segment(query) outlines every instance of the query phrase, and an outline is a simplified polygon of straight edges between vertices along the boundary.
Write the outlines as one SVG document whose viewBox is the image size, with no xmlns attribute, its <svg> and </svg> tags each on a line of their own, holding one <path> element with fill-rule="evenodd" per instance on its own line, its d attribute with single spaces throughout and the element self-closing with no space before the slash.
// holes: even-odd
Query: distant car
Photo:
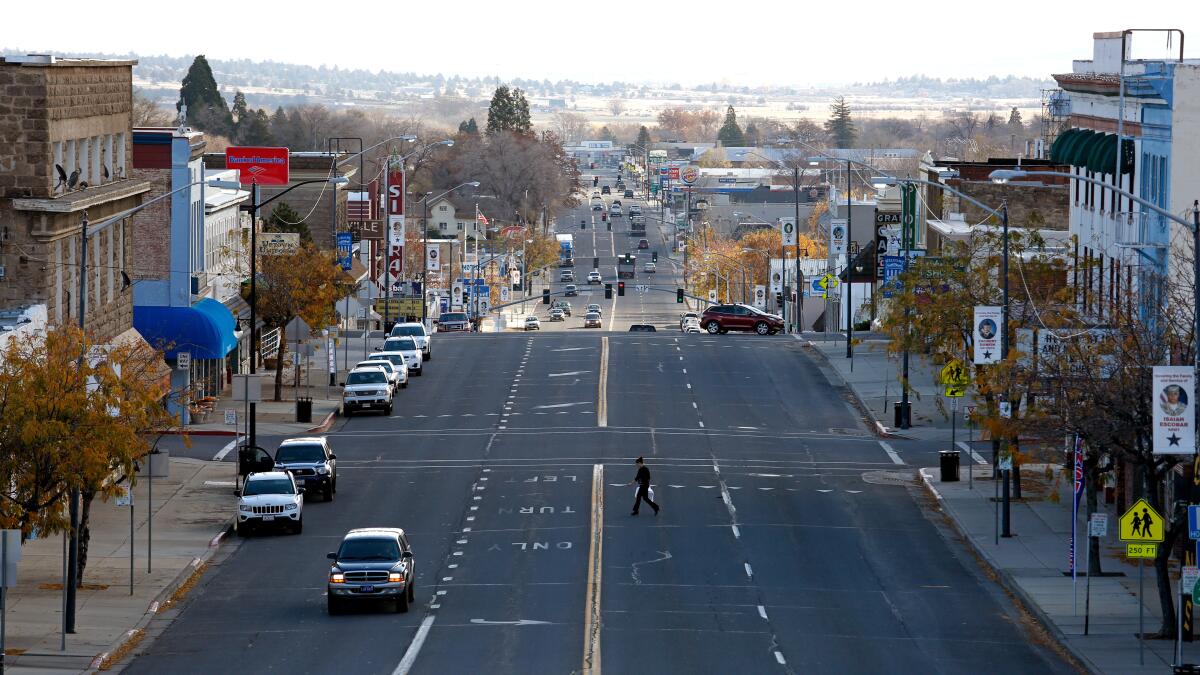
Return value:
<svg viewBox="0 0 1200 675">
<path fill-rule="evenodd" d="M 591 207 L 592 211 L 603 211 L 604 209 L 603 205 L 599 203 L 593 203 Z"/>
<path fill-rule="evenodd" d="M 640 250 L 644 250 L 649 249 L 649 244 L 648 240 L 643 238 L 644 239 L 639 239 L 637 247 Z"/>
<path fill-rule="evenodd" d="M 567 269 L 561 269 L 559 277 L 560 275 L 559 282 L 571 282 L 575 281 L 574 274 L 573 270 Z"/>
<path fill-rule="evenodd" d="M 703 332 L 700 326 L 698 317 L 688 317 L 681 322 L 681 331 L 685 333 L 699 333 Z"/>
<path fill-rule="evenodd" d="M 777 315 L 769 314 L 753 306 L 741 304 L 710 305 L 703 313 L 700 319 L 701 326 L 710 334 L 725 333 L 729 331 L 753 331 L 760 335 L 772 335 L 784 330 L 783 319 Z"/>
<path fill-rule="evenodd" d="M 337 474 L 336 455 L 332 451 L 326 438 L 317 436 L 286 439 L 279 444 L 274 457 L 274 468 L 291 474 L 296 485 L 305 489 L 305 494 L 313 494 L 319 491 L 326 501 L 331 501 L 337 490 Z"/>
<path fill-rule="evenodd" d="M 600 197 L 600 192 L 594 190 L 591 195 L 592 200 L 593 199 L 599 199 Z"/>
<path fill-rule="evenodd" d="M 419 377 L 423 375 L 423 356 L 414 338 L 408 337 L 393 337 L 385 340 L 383 345 L 379 348 L 379 352 L 399 352 L 403 354 L 409 373 Z"/>
<path fill-rule="evenodd" d="M 621 208 L 618 204 L 611 205 L 609 210 L 612 217 L 619 217 L 623 215 Z"/>
<path fill-rule="evenodd" d="M 397 368 L 391 361 L 383 359 L 377 360 L 365 360 L 358 363 L 354 366 L 355 369 L 367 367 L 382 367 L 388 375 L 389 381 L 394 390 L 398 388 L 406 388 L 408 385 L 408 375 L 407 368 Z"/>
<path fill-rule="evenodd" d="M 569 297 L 578 296 L 578 291 L 576 284 L 568 284 L 565 288 L 565 296 Z"/>
<path fill-rule="evenodd" d="M 438 332 L 466 331 L 470 331 L 470 323 L 465 312 L 442 312 L 439 317 L 437 328 Z"/>
<path fill-rule="evenodd" d="M 538 318 L 534 315 L 526 316 L 524 323 L 524 330 L 528 331 L 531 330 L 540 330 L 540 322 Z"/>
<path fill-rule="evenodd" d="M 632 324 L 629 329 L 629 332 L 656 332 L 656 326 L 649 324 Z"/>
<path fill-rule="evenodd" d="M 644 264 L 643 271 L 645 273 L 656 273 L 656 263 L 652 262 L 647 262 Z"/>
<path fill-rule="evenodd" d="M 634 197 L 634 193 L 633 191 L 629 189 L 625 189 L 624 192 L 623 197 L 628 198 L 632 198 Z"/>
<path fill-rule="evenodd" d="M 551 309 L 548 315 L 550 321 L 565 321 L 565 314 L 562 309 L 557 307 Z"/>
<path fill-rule="evenodd" d="M 601 187 L 601 193 L 604 194 L 611 194 L 611 191 L 609 186 L 606 185 Z"/>
<path fill-rule="evenodd" d="M 640 215 L 642 212 L 641 206 L 633 203 L 628 210 L 630 215 Z"/>
<path fill-rule="evenodd" d="M 351 417 L 355 412 L 364 410 L 377 411 L 385 415 L 391 415 L 393 407 L 393 387 L 383 367 L 373 366 L 353 369 L 346 376 L 342 399 L 342 412 L 345 417 Z"/>
<path fill-rule="evenodd" d="M 290 529 L 293 534 L 301 534 L 303 527 L 303 489 L 296 486 L 293 477 L 286 471 L 270 471 L 247 475 L 238 499 L 235 527 L 238 536 L 246 536 L 251 529 L 280 526 Z"/>
<path fill-rule="evenodd" d="M 596 303 L 589 303 L 586 308 L 585 313 L 596 313 L 602 315 L 603 313 L 600 305 Z"/>
<path fill-rule="evenodd" d="M 622 206 L 622 202 L 618 199 L 614 199 L 611 204 L 618 207 Z"/>
<path fill-rule="evenodd" d="M 698 324 L 699 320 L 700 314 L 696 312 L 692 311 L 681 313 L 679 322 L 681 330 L 689 319 L 695 319 Z"/>
<path fill-rule="evenodd" d="M 431 335 L 423 323 L 417 322 L 405 322 L 394 325 L 389 333 L 389 337 L 409 336 L 413 338 L 421 349 L 423 360 L 427 361 L 431 359 Z"/>
<path fill-rule="evenodd" d="M 584 328 L 602 328 L 602 319 L 599 313 L 593 312 L 588 312 L 584 318 Z"/>
<path fill-rule="evenodd" d="M 327 557 L 331 561 L 327 586 L 327 610 L 330 615 L 339 614 L 347 604 L 366 602 L 392 602 L 395 613 L 404 613 L 415 600 L 415 562 L 411 547 L 404 530 L 397 528 L 379 528 L 351 529 L 344 537 L 337 551 L 328 553 Z"/>
<path fill-rule="evenodd" d="M 626 188 L 626 184 L 622 181 L 617 181 L 616 186 L 617 190 L 625 190 Z"/>
<path fill-rule="evenodd" d="M 602 283 L 602 277 L 600 272 L 594 270 L 588 274 L 587 279 L 587 284 L 598 284 Z"/>
</svg>

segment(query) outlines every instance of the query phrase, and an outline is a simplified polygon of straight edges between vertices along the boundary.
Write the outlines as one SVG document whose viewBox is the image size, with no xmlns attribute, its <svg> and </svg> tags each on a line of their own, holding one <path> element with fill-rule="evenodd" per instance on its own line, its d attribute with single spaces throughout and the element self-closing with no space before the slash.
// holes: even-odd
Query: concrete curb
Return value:
<svg viewBox="0 0 1200 675">
<path fill-rule="evenodd" d="M 157 615 L 160 608 L 179 588 L 183 586 L 202 570 L 204 565 L 212 559 L 226 536 L 233 531 L 234 525 L 232 517 L 226 524 L 210 541 L 204 554 L 196 558 L 156 595 L 154 600 L 132 628 L 128 630 L 104 652 L 96 656 L 92 661 L 88 672 L 97 672 L 110 655 L 119 653 L 130 640 L 135 638 L 140 639 L 140 635 Z"/>
<path fill-rule="evenodd" d="M 338 414 L 338 410 L 336 409 L 329 413 L 323 422 L 317 426 L 309 429 L 304 433 L 324 433 L 331 427 Z"/>
<path fill-rule="evenodd" d="M 1051 637 L 1058 643 L 1059 647 L 1068 652 L 1077 665 L 1086 668 L 1088 672 L 1098 674 L 1102 673 L 1086 656 L 1069 642 L 1066 635 L 1041 608 L 1037 603 L 1016 581 L 1009 572 L 998 567 L 995 562 L 985 551 L 978 547 L 956 518 L 943 507 L 944 500 L 932 483 L 932 477 L 926 474 L 926 468 L 918 468 L 922 484 L 937 501 L 940 510 L 960 537 L 981 560 L 985 561 L 996 577 L 1002 587 L 1020 604 L 1021 608 L 1033 616 L 1047 633 Z"/>
<path fill-rule="evenodd" d="M 815 355 L 822 365 L 820 369 L 822 373 L 833 386 L 843 389 L 851 395 L 856 403 L 855 408 L 872 423 L 867 427 L 877 436 L 884 439 L 913 440 L 908 436 L 895 433 L 880 421 L 854 388 L 850 386 L 832 364 L 826 354 L 812 345 L 810 341 L 799 335 L 793 334 L 793 338 L 797 340 L 806 351 Z M 834 382 L 832 378 L 837 378 Z"/>
</svg>

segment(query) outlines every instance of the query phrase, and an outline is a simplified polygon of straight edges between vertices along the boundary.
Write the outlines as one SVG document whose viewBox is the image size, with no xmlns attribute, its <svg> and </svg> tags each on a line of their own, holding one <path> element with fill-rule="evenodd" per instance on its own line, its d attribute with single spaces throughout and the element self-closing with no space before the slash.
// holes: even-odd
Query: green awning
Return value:
<svg viewBox="0 0 1200 675">
<path fill-rule="evenodd" d="M 1067 163 L 1065 159 L 1065 150 L 1072 140 L 1082 131 L 1078 129 L 1068 129 L 1058 136 L 1050 148 L 1049 156 L 1052 162 L 1063 164 Z"/>
<path fill-rule="evenodd" d="M 1116 161 L 1117 137 L 1112 134 L 1104 134 L 1102 141 L 1093 146 L 1088 153 L 1085 164 L 1088 169 L 1099 174 L 1113 174 Z"/>
<path fill-rule="evenodd" d="M 1091 144 L 1099 135 L 1095 131 L 1089 130 L 1080 130 L 1080 132 L 1066 149 L 1064 160 L 1067 164 L 1074 166 L 1081 166 L 1083 162 L 1084 152 L 1085 148 Z"/>
<path fill-rule="evenodd" d="M 1076 149 L 1073 165 L 1082 168 L 1098 173 L 1105 173 L 1105 167 L 1100 158 L 1107 139 L 1113 135 L 1101 133 L 1094 133 L 1087 141 Z M 1107 173 L 1111 173 L 1113 168 L 1109 165 Z"/>
</svg>

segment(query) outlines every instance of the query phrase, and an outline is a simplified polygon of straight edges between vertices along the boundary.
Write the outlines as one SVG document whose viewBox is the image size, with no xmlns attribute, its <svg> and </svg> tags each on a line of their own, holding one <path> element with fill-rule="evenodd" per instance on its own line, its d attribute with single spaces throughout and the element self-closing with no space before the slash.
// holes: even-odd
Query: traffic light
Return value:
<svg viewBox="0 0 1200 675">
<path fill-rule="evenodd" d="M 464 305 L 468 305 L 470 302 L 470 293 L 466 291 L 464 291 L 462 296 L 462 300 Z"/>
<path fill-rule="evenodd" d="M 652 254 L 652 262 L 653 262 L 657 263 L 658 259 L 658 255 L 657 251 L 653 251 Z"/>
<path fill-rule="evenodd" d="M 542 304 L 550 304 L 550 289 L 543 289 L 542 296 Z"/>
<path fill-rule="evenodd" d="M 677 288 L 676 303 L 684 303 L 684 288 Z"/>
<path fill-rule="evenodd" d="M 581 225 L 580 226 L 581 230 L 585 230 L 586 228 L 586 221 L 581 221 Z"/>
<path fill-rule="evenodd" d="M 593 257 L 593 264 L 592 266 L 594 270 L 598 270 L 599 266 L 599 258 L 597 257 Z"/>
<path fill-rule="evenodd" d="M 775 296 L 777 307 L 782 308 L 783 306 L 783 296 L 782 292 L 776 292 Z"/>
<path fill-rule="evenodd" d="M 605 299 L 611 299 L 613 296 L 612 290 L 613 291 L 611 283 L 605 283 L 604 295 Z"/>
<path fill-rule="evenodd" d="M 598 178 L 599 177 L 595 176 L 593 178 L 593 185 L 594 187 L 598 186 Z"/>
<path fill-rule="evenodd" d="M 625 296 L 625 281 L 618 281 L 618 296 Z"/>
<path fill-rule="evenodd" d="M 610 231 L 612 230 L 612 223 L 610 222 L 608 222 L 606 226 L 607 230 Z"/>
<path fill-rule="evenodd" d="M 607 213 L 602 213 L 602 221 L 607 221 Z"/>
</svg>

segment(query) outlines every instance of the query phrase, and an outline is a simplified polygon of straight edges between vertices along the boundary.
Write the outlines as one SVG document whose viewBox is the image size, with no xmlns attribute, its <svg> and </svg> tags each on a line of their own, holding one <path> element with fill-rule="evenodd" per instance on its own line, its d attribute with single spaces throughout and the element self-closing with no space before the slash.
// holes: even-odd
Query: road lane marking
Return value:
<svg viewBox="0 0 1200 675">
<path fill-rule="evenodd" d="M 534 406 L 534 410 L 541 409 L 553 409 L 570 407 L 582 405 L 587 405 L 591 403 L 591 401 L 582 401 L 580 402 L 574 402 Z"/>
<path fill-rule="evenodd" d="M 236 447 L 239 441 L 243 437 L 239 436 L 235 436 L 235 438 L 227 444 L 214 456 L 212 461 L 222 461 L 227 454 Z"/>
<path fill-rule="evenodd" d="M 768 619 L 765 607 L 762 605 L 758 605 L 757 607 L 759 615 L 762 619 L 766 620 Z"/>
<path fill-rule="evenodd" d="M 588 374 L 592 371 L 569 371 L 571 372 L 553 373 L 548 374 L 548 377 L 555 378 L 553 377 L 558 377 L 575 376 L 583 374 Z"/>
<path fill-rule="evenodd" d="M 744 563 L 745 572 L 748 578 L 753 578 L 753 573 L 751 565 L 747 562 L 748 563 Z"/>
<path fill-rule="evenodd" d="M 582 675 L 599 675 L 601 671 L 601 651 L 600 647 L 601 613 L 602 553 L 604 510 L 604 466 L 596 463 L 593 467 L 589 553 L 588 562 L 588 577 L 586 590 L 584 650 L 582 664 Z"/>
<path fill-rule="evenodd" d="M 786 665 L 786 662 L 781 652 L 775 650 L 774 655 L 777 661 L 781 665 Z"/>
<path fill-rule="evenodd" d="M 738 526 L 736 525 L 732 525 L 729 527 L 731 527 L 733 534 L 735 538 L 740 539 L 740 530 Z"/>
<path fill-rule="evenodd" d="M 413 640 L 398 666 L 393 672 L 393 675 L 407 675 L 411 670 L 428 635 L 433 624 L 436 619 L 436 615 L 430 614 L 425 617 L 420 626 Z"/>
<path fill-rule="evenodd" d="M 609 342 L 607 337 L 602 337 L 599 371 L 599 378 L 597 400 L 597 427 L 607 427 L 607 382 L 608 372 Z"/>
<path fill-rule="evenodd" d="M 885 452 L 894 463 L 898 465 L 904 465 L 905 463 L 898 453 L 887 443 L 883 441 L 878 441 Z"/>
<path fill-rule="evenodd" d="M 956 443 L 963 451 L 967 452 L 976 463 L 981 465 L 988 464 L 987 460 L 974 451 L 967 443 L 960 441 Z"/>
</svg>

